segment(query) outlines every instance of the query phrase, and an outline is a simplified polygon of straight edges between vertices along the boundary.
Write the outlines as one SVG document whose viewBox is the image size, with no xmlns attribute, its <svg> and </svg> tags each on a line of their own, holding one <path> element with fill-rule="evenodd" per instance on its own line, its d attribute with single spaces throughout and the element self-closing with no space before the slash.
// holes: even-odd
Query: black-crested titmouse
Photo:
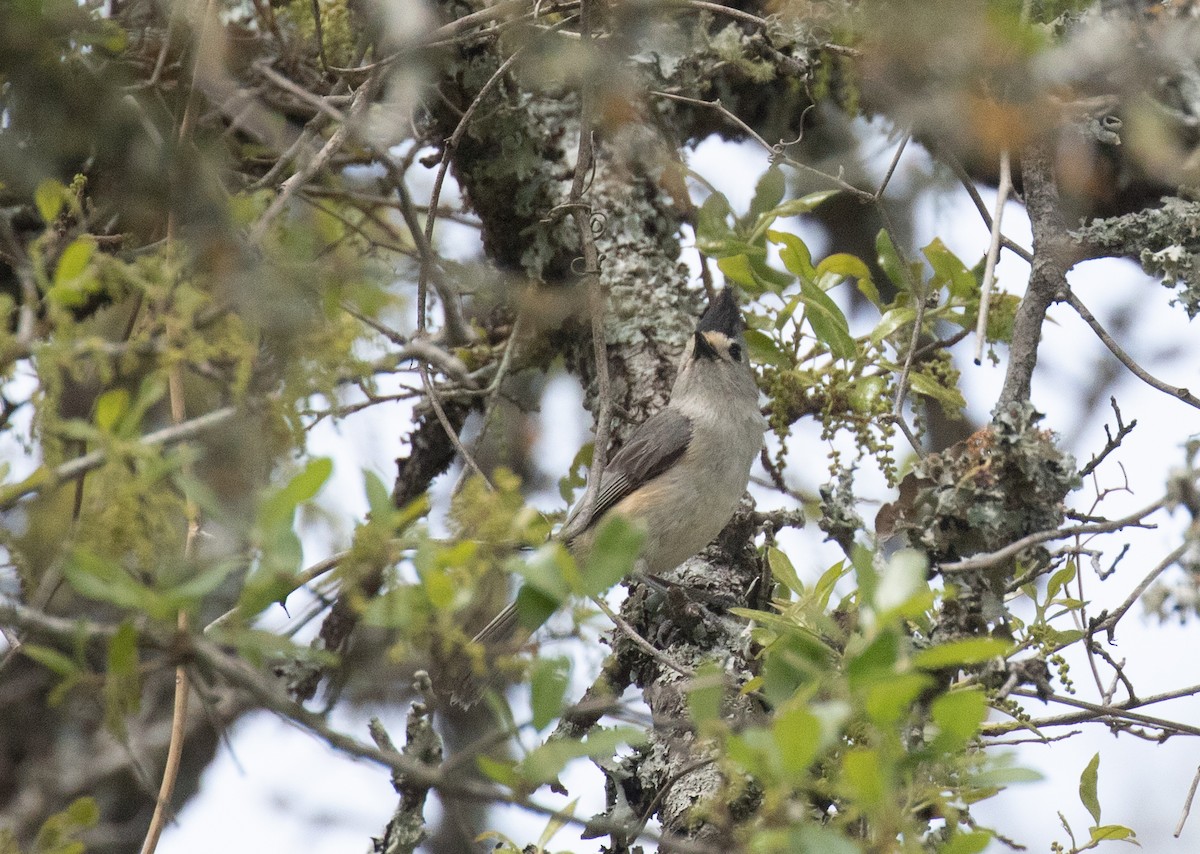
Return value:
<svg viewBox="0 0 1200 854">
<path fill-rule="evenodd" d="M 645 529 L 638 566 L 650 576 L 671 570 L 703 549 L 726 526 L 747 486 L 752 463 L 761 450 L 766 423 L 759 410 L 758 391 L 746 351 L 741 312 L 728 286 L 713 298 L 686 347 L 668 406 L 639 425 L 605 468 L 593 510 L 589 513 L 583 500 L 573 510 L 557 536 L 579 561 L 585 559 L 607 514 L 620 514 Z M 476 643 L 503 643 L 511 640 L 518 630 L 517 605 L 512 603 L 475 636 Z"/>
</svg>

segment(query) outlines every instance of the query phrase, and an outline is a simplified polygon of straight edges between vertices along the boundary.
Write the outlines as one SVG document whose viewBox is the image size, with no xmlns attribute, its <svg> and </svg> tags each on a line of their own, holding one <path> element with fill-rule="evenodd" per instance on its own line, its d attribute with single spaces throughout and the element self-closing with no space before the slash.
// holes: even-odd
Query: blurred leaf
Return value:
<svg viewBox="0 0 1200 854">
<path fill-rule="evenodd" d="M 747 222 L 752 222 L 759 216 L 769 211 L 779 205 L 783 198 L 786 190 L 786 177 L 778 166 L 770 166 L 759 179 L 757 183 L 755 193 L 750 205 Z"/>
<path fill-rule="evenodd" d="M 163 619 L 173 614 L 174 608 L 154 591 L 133 578 L 117 564 L 109 559 L 100 557 L 82 549 L 76 549 L 62 567 L 67 581 L 80 595 L 128 609 L 143 612 L 156 619 Z"/>
<path fill-rule="evenodd" d="M 558 832 L 569 823 L 569 819 L 574 815 L 579 800 L 577 797 L 549 819 L 537 843 L 537 852 L 544 852 L 545 847 Z"/>
<path fill-rule="evenodd" d="M 873 595 L 873 606 L 882 620 L 891 615 L 913 616 L 912 605 L 919 609 L 916 613 L 923 611 L 930 592 L 928 581 L 928 559 L 924 553 L 911 549 L 901 549 L 891 556 L 884 567 Z"/>
<path fill-rule="evenodd" d="M 386 520 L 397 511 L 390 492 L 382 480 L 375 472 L 365 469 L 362 472 L 364 484 L 364 490 L 371 518 L 375 520 Z"/>
<path fill-rule="evenodd" d="M 55 287 L 62 287 L 71 283 L 83 273 L 95 252 L 96 246 L 95 242 L 90 238 L 82 237 L 76 239 L 65 248 L 61 254 L 56 269 L 54 283 Z"/>
<path fill-rule="evenodd" d="M 596 758 L 610 756 L 622 745 L 637 746 L 646 742 L 646 733 L 634 727 L 618 727 L 609 729 L 597 728 L 590 731 L 585 740 L 565 739 L 551 740 L 534 749 L 519 762 L 515 770 L 520 777 L 531 784 L 538 785 L 555 780 L 568 763 L 574 759 L 588 757 Z"/>
<path fill-rule="evenodd" d="M 29 658 L 61 676 L 68 677 L 76 676 L 83 672 L 79 664 L 72 659 L 59 651 L 52 648 L 26 642 L 21 644 L 19 648 L 20 652 Z"/>
<path fill-rule="evenodd" d="M 298 506 L 314 498 L 331 475 L 333 468 L 333 461 L 329 458 L 314 458 L 308 462 L 302 470 L 291 478 L 288 483 L 265 499 L 260 507 L 259 514 L 260 524 L 265 527 L 282 524 L 290 525 Z"/>
<path fill-rule="evenodd" d="M 776 579 L 797 595 L 803 595 L 805 589 L 797 574 L 795 569 L 787 555 L 776 547 L 772 546 L 767 549 L 768 566 Z"/>
<path fill-rule="evenodd" d="M 768 335 L 756 329 L 745 329 L 744 335 L 751 361 L 761 365 L 770 365 L 775 367 L 786 368 L 792 366 L 792 359 L 780 349 L 777 343 Z"/>
<path fill-rule="evenodd" d="M 980 726 L 987 714 L 987 699 L 981 690 L 962 690 L 949 692 L 937 698 L 932 704 L 930 714 L 939 731 L 934 743 L 936 748 L 946 753 L 954 753 L 960 750 L 978 734 Z"/>
<path fill-rule="evenodd" d="M 793 705 L 778 712 L 772 724 L 772 731 L 778 751 L 779 761 L 784 769 L 794 774 L 800 774 L 806 771 L 817 756 L 821 741 L 821 723 L 813 713 L 803 705 Z"/>
<path fill-rule="evenodd" d="M 497 760 L 491 757 L 480 754 L 475 757 L 476 764 L 484 776 L 508 788 L 517 788 L 519 784 L 519 778 L 515 771 L 515 765 L 510 761 Z"/>
<path fill-rule="evenodd" d="M 610 514 L 602 522 L 584 566 L 582 594 L 589 596 L 601 594 L 626 577 L 633 569 L 646 534 L 642 527 L 617 514 Z"/>
<path fill-rule="evenodd" d="M 836 357 L 849 360 L 854 358 L 857 353 L 857 347 L 853 338 L 849 333 L 847 320 L 841 310 L 827 294 L 808 279 L 801 277 L 800 282 L 802 299 L 807 308 L 805 316 L 818 340 L 827 345 L 832 355 Z"/>
<path fill-rule="evenodd" d="M 978 292 L 980 284 L 976 277 L 953 252 L 948 249 L 940 238 L 936 238 L 921 250 L 935 272 L 931 285 L 936 288 L 946 285 L 952 297 L 963 300 Z"/>
<path fill-rule="evenodd" d="M 899 291 L 911 291 L 911 285 L 905 272 L 902 260 L 889 234 L 885 229 L 881 229 L 877 235 L 876 240 L 877 263 Z"/>
<path fill-rule="evenodd" d="M 865 698 L 865 709 L 872 720 L 881 725 L 889 725 L 897 723 L 907 715 L 913 704 L 923 691 L 933 683 L 932 678 L 925 673 L 910 673 L 906 674 L 893 674 L 890 678 L 869 686 Z"/>
<path fill-rule="evenodd" d="M 913 663 L 916 667 L 931 670 L 947 667 L 981 663 L 998 656 L 1003 656 L 1011 650 L 1011 643 L 1000 639 L 985 637 L 978 637 L 952 641 L 920 651 L 913 656 Z"/>
<path fill-rule="evenodd" d="M 563 700 L 569 681 L 570 668 L 568 659 L 560 657 L 551 658 L 535 658 L 530 674 L 532 721 L 534 728 L 540 731 L 561 714 L 563 710 Z"/>
<path fill-rule="evenodd" d="M 1098 751 L 1084 768 L 1079 781 L 1079 798 L 1092 817 L 1094 822 L 1099 826 L 1101 819 L 1101 810 L 1098 798 L 1098 768 L 1100 759 Z"/>
<path fill-rule="evenodd" d="M 723 671 L 714 665 L 705 663 L 697 672 L 694 678 L 688 683 L 686 696 L 690 716 L 697 725 L 720 719 L 722 701 L 725 694 L 725 681 Z"/>
<path fill-rule="evenodd" d="M 68 189 L 56 179 L 45 179 L 39 184 L 34 193 L 34 200 L 40 215 L 46 224 L 52 224 L 58 217 L 65 203 Z"/>
<path fill-rule="evenodd" d="M 103 393 L 97 398 L 95 406 L 95 419 L 98 427 L 107 432 L 111 431 L 128 409 L 131 399 L 130 392 L 124 388 L 114 388 Z"/>
<path fill-rule="evenodd" d="M 732 212 L 728 201 L 723 194 L 714 192 L 707 197 L 698 210 L 695 227 L 697 247 L 706 254 L 712 255 L 723 246 L 730 233 L 728 218 Z"/>
<path fill-rule="evenodd" d="M 985 850 L 993 838 L 991 833 L 982 830 L 963 833 L 956 833 L 940 850 L 939 854 L 979 854 Z"/>
<path fill-rule="evenodd" d="M 869 748 L 854 748 L 844 754 L 842 764 L 842 781 L 857 804 L 862 807 L 870 808 L 882 806 L 886 801 L 889 784 L 889 777 L 877 751 Z"/>
<path fill-rule="evenodd" d="M 104 683 L 106 722 L 111 730 L 118 733 L 124 732 L 123 719 L 136 713 L 140 706 L 141 681 L 139 672 L 138 639 L 137 631 L 129 620 L 124 620 L 109 640 L 106 678 Z"/>
</svg>

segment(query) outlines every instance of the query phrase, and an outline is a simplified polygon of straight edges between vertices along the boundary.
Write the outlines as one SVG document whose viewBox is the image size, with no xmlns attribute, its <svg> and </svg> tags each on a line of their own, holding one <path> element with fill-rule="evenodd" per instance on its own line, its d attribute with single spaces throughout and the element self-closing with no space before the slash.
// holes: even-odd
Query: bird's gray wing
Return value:
<svg viewBox="0 0 1200 854">
<path fill-rule="evenodd" d="M 606 466 L 596 500 L 594 511 L 588 515 L 582 501 L 571 513 L 561 532 L 562 539 L 568 543 L 585 531 L 609 509 L 641 486 L 669 469 L 685 453 L 692 437 L 693 429 L 691 420 L 677 410 L 668 407 L 652 416 L 636 428 L 626 443 Z"/>
</svg>

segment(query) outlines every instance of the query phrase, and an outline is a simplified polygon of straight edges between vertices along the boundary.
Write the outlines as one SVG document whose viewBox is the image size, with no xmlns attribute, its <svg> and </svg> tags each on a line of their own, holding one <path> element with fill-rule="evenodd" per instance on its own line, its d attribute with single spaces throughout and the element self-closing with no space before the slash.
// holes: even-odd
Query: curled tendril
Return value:
<svg viewBox="0 0 1200 854">
<path fill-rule="evenodd" d="M 594 210 L 590 212 L 589 226 L 594 237 L 598 237 L 606 230 L 608 218 L 604 212 Z"/>
</svg>

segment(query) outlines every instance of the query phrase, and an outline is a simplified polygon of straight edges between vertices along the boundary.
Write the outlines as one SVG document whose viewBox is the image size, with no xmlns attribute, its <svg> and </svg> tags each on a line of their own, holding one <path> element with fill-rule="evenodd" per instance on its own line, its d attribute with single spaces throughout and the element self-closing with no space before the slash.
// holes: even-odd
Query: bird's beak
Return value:
<svg viewBox="0 0 1200 854">
<path fill-rule="evenodd" d="M 718 352 L 712 345 L 703 332 L 697 331 L 694 334 L 694 354 L 695 358 L 716 359 L 718 356 Z"/>
</svg>

